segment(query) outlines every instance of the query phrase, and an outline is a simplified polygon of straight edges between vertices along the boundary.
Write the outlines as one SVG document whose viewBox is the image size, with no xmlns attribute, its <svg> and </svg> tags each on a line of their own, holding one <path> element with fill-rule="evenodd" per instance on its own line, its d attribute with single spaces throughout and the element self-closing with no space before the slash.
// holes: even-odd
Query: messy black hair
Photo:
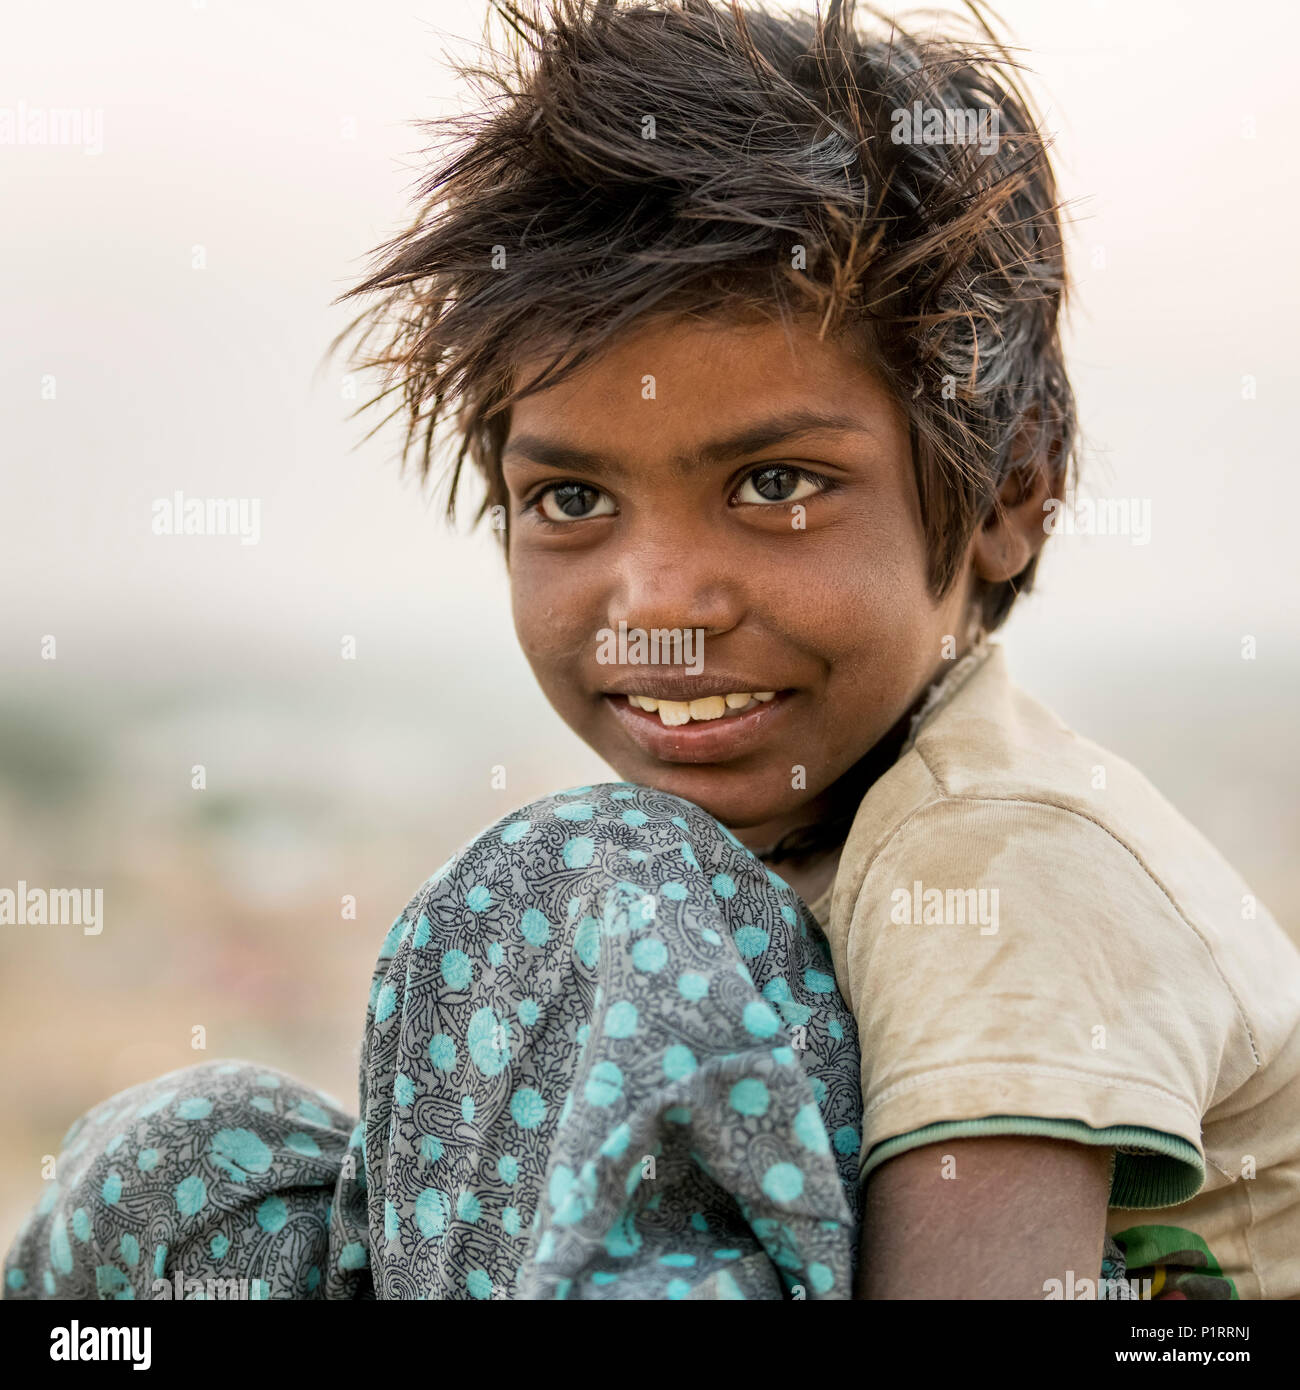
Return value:
<svg viewBox="0 0 1300 1390">
<path fill-rule="evenodd" d="M 482 61 L 456 66 L 483 96 L 473 112 L 428 123 L 436 155 L 410 228 L 375 251 L 370 273 L 343 297 L 374 297 L 335 344 L 351 341 L 356 365 L 383 371 L 384 386 L 367 406 L 398 398 L 379 424 L 399 414 L 405 420 L 404 457 L 429 476 L 437 426 L 452 415 L 460 441 L 449 469 L 448 512 L 452 512 L 467 457 L 487 484 L 479 516 L 507 501 L 499 463 L 513 400 L 564 379 L 641 316 L 668 313 L 815 316 L 818 331 L 856 343 L 907 412 L 929 556 L 929 588 L 940 598 L 958 578 L 964 549 L 1012 476 L 1044 468 L 1058 494 L 1075 455 L 1075 409 L 1058 335 L 1067 279 L 1056 188 L 1045 144 L 1013 58 L 976 5 L 967 22 L 945 15 L 946 37 L 906 30 L 876 10 L 837 0 L 815 16 L 710 0 L 493 0 Z M 980 588 L 979 619 L 991 631 L 1032 581 L 1037 559 L 1009 581 Z M 538 354 L 547 364 L 524 382 L 517 367 Z"/>
</svg>

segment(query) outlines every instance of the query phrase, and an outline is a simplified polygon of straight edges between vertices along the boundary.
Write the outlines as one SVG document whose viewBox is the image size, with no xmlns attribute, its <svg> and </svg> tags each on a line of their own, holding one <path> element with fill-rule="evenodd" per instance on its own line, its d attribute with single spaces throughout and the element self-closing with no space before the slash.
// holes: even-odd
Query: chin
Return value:
<svg viewBox="0 0 1300 1390">
<path fill-rule="evenodd" d="M 802 801 L 799 797 L 773 798 L 771 794 L 772 781 L 780 774 L 774 771 L 770 776 L 731 773 L 718 764 L 698 766 L 661 764 L 653 767 L 618 768 L 625 780 L 649 786 L 693 802 L 733 830 L 762 825 L 777 817 L 790 814 Z"/>
</svg>

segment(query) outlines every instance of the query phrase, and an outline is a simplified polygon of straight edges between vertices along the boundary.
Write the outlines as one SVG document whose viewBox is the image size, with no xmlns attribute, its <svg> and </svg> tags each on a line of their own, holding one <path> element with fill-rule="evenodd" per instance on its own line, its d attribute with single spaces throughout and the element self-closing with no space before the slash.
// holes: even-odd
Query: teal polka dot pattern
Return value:
<svg viewBox="0 0 1300 1390">
<path fill-rule="evenodd" d="M 615 1104 L 622 1095 L 624 1075 L 618 1065 L 611 1061 L 606 1060 L 597 1063 L 592 1069 L 584 1089 L 584 1094 L 588 1104 L 594 1107 L 606 1108 Z"/>
<path fill-rule="evenodd" d="M 765 1115 L 772 1101 L 766 1084 L 756 1078 L 746 1078 L 732 1086 L 729 1095 L 729 1105 L 739 1114 L 752 1117 Z"/>
<path fill-rule="evenodd" d="M 794 1119 L 794 1132 L 796 1137 L 805 1148 L 817 1154 L 827 1154 L 830 1150 L 830 1142 L 818 1108 L 815 1103 L 809 1103 L 800 1109 Z"/>
<path fill-rule="evenodd" d="M 767 1039 L 776 1035 L 780 1027 L 780 1021 L 767 1003 L 757 999 L 749 1001 L 745 1006 L 742 1018 L 745 1029 L 756 1038 Z"/>
<path fill-rule="evenodd" d="M 663 969 L 669 961 L 668 953 L 664 942 L 656 938 L 644 938 L 634 942 L 631 951 L 633 963 L 638 970 L 649 973 L 653 973 Z"/>
<path fill-rule="evenodd" d="M 311 1135 L 301 1132 L 295 1132 L 286 1137 L 285 1144 L 295 1152 L 307 1158 L 319 1157 L 321 1153 L 320 1147 L 316 1140 Z"/>
<path fill-rule="evenodd" d="M 242 1063 L 219 1061 L 197 1065 L 122 1092 L 90 1110 L 68 1134 L 80 1156 L 57 1155 L 56 1170 L 69 1175 L 65 1185 L 53 1183 L 6 1260 L 7 1269 L 37 1270 L 20 1291 L 10 1284 L 7 1296 L 58 1299 L 252 1298 L 291 1299 L 364 1297 L 372 1287 L 366 1259 L 351 1269 L 339 1263 L 342 1250 L 353 1239 L 366 1252 L 364 1190 L 350 1197 L 339 1189 L 353 1120 L 329 1099 L 288 1077 Z"/>
<path fill-rule="evenodd" d="M 698 1069 L 698 1062 L 690 1048 L 683 1044 L 673 1044 L 664 1053 L 662 1067 L 665 1077 L 673 1081 L 679 1081 L 690 1075 Z"/>
<path fill-rule="evenodd" d="M 589 836 L 575 836 L 568 839 L 563 846 L 561 857 L 563 865 L 570 869 L 579 869 L 588 867 L 594 858 L 595 850 L 595 840 Z"/>
<path fill-rule="evenodd" d="M 767 948 L 770 938 L 768 933 L 761 928 L 749 923 L 739 928 L 733 937 L 741 955 L 748 959 L 752 959 L 762 954 Z"/>
<path fill-rule="evenodd" d="M 570 789 L 514 810 L 471 841 L 424 883 L 384 936 L 368 997 L 359 1120 L 288 1076 L 240 1063 L 201 1064 L 121 1094 L 90 1113 L 65 1140 L 85 1150 L 58 1168 L 72 1176 L 29 1221 L 6 1264 L 6 1297 L 151 1298 L 155 1278 L 262 1279 L 269 1299 L 728 1299 L 848 1298 L 858 1222 L 859 1072 L 854 1020 L 835 989 L 822 932 L 797 896 L 700 807 L 657 790 L 620 783 Z M 201 1283 L 182 1296 L 209 1297 Z"/>
<path fill-rule="evenodd" d="M 861 1145 L 861 1139 L 857 1129 L 848 1125 L 838 1128 L 835 1132 L 833 1142 L 835 1150 L 839 1155 L 858 1155 Z"/>
<path fill-rule="evenodd" d="M 207 1199 L 206 1186 L 202 1178 L 195 1173 L 178 1182 L 175 1191 L 175 1200 L 177 1209 L 182 1216 L 194 1216 L 205 1206 Z"/>
<path fill-rule="evenodd" d="M 367 1022 L 367 1131 L 379 1149 L 366 1160 L 371 1184 L 383 1183 L 400 1219 L 397 1237 L 375 1247 L 374 1280 L 385 1297 L 467 1298 L 477 1269 L 498 1298 L 675 1297 L 774 1298 L 812 1289 L 811 1264 L 844 1271 L 831 1297 L 848 1297 L 856 1210 L 856 1158 L 804 1143 L 860 1120 L 855 1035 L 844 1001 L 808 990 L 804 972 L 825 969 L 819 929 L 798 898 L 698 807 L 646 788 L 615 784 L 574 790 L 521 807 L 461 850 L 442 880 L 424 886 L 405 916 L 428 921 L 435 971 L 408 969 L 404 943 L 376 976 L 396 992 L 397 1031 L 384 1020 Z M 380 1079 L 401 1073 L 416 1079 L 429 1119 L 407 1114 Z M 478 883 L 491 888 L 492 902 L 472 920 L 459 905 Z M 815 1075 L 825 1077 L 821 1129 L 809 1121 Z M 789 1044 L 787 1008 L 806 1021 L 798 1052 Z M 727 1280 L 719 1279 L 715 1248 L 739 1252 Z M 508 1243 L 485 1260 L 482 1229 Z M 438 1162 L 426 1157 L 429 1123 L 438 1131 Z M 420 1270 L 418 1294 L 409 1293 L 411 1270 Z M 439 1186 L 419 1204 L 436 1169 Z"/>
<path fill-rule="evenodd" d="M 416 965 L 411 944 L 401 941 L 375 977 L 397 995 L 390 1019 L 367 1019 L 366 1084 L 367 1175 L 399 1214 L 396 1236 L 372 1243 L 375 1291 L 384 1297 L 481 1298 L 773 1298 L 814 1296 L 813 1264 L 836 1272 L 830 1297 L 848 1297 L 857 1206 L 856 1155 L 839 1155 L 826 1135 L 860 1123 L 856 1034 L 843 1000 L 808 988 L 806 972 L 826 969 L 821 932 L 798 897 L 697 806 L 641 786 L 609 784 L 565 792 L 516 809 L 461 850 L 441 879 L 426 883 L 403 915 L 428 924 L 433 969 Z M 417 1105 L 400 1105 L 392 1079 L 402 1074 L 417 1083 Z M 491 902 L 471 917 L 466 897 L 479 885 L 490 888 Z M 797 1052 L 791 1045 L 787 1008 L 805 1023 Z"/>
<path fill-rule="evenodd" d="M 825 1265 L 818 1262 L 812 1262 L 808 1268 L 809 1279 L 814 1292 L 824 1297 L 834 1288 L 835 1276 L 833 1271 Z"/>
<path fill-rule="evenodd" d="M 521 1087 L 514 1095 L 511 1101 L 510 1112 L 515 1124 L 522 1130 L 534 1130 L 540 1125 L 546 1113 L 546 1104 L 539 1091 L 531 1087 Z"/>
<path fill-rule="evenodd" d="M 544 946 L 550 937 L 550 925 L 544 913 L 530 907 L 524 911 L 520 926 L 521 932 L 528 944 L 538 947 Z"/>
<path fill-rule="evenodd" d="M 608 1037 L 622 1039 L 634 1037 L 637 1033 L 638 1015 L 635 1004 L 628 1000 L 621 1000 L 611 1005 L 606 1014 L 604 1032 Z"/>
<path fill-rule="evenodd" d="M 691 971 L 679 975 L 677 983 L 678 991 L 683 999 L 693 1003 L 700 1001 L 707 996 L 709 988 L 708 977 L 702 973 Z"/>
<path fill-rule="evenodd" d="M 449 988 L 456 990 L 463 990 L 470 984 L 473 974 L 472 962 L 465 952 L 453 949 L 445 952 L 442 957 L 441 966 L 442 978 Z"/>
<path fill-rule="evenodd" d="M 281 1197 L 273 1194 L 258 1206 L 256 1216 L 258 1224 L 264 1231 L 273 1234 L 281 1230 L 288 1220 L 288 1209 Z"/>
<path fill-rule="evenodd" d="M 419 1194 L 415 1203 L 415 1225 L 424 1236 L 438 1236 L 445 1232 L 450 1213 L 450 1200 L 445 1193 L 435 1187 L 427 1187 Z"/>
<path fill-rule="evenodd" d="M 804 1184 L 803 1173 L 797 1165 L 783 1162 L 770 1166 L 764 1175 L 762 1183 L 763 1191 L 774 1201 L 784 1204 L 792 1203 L 802 1195 Z"/>
<path fill-rule="evenodd" d="M 339 1253 L 338 1262 L 340 1269 L 347 1271 L 361 1270 L 368 1264 L 368 1252 L 365 1244 L 360 1241 L 354 1241 L 346 1244 Z"/>
<path fill-rule="evenodd" d="M 599 960 L 600 950 L 600 934 L 599 923 L 595 917 L 589 915 L 584 917 L 577 927 L 574 934 L 574 950 L 583 965 L 589 969 L 594 968 Z"/>
<path fill-rule="evenodd" d="M 431 1064 L 440 1072 L 450 1072 L 455 1069 L 457 1061 L 457 1052 L 455 1044 L 451 1037 L 444 1033 L 437 1033 L 429 1041 L 427 1050 Z"/>
</svg>

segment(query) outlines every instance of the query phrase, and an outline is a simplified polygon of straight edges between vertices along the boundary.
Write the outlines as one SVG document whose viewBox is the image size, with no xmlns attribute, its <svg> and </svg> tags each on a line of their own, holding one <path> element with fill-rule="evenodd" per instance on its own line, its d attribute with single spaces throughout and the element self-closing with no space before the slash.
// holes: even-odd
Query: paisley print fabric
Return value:
<svg viewBox="0 0 1300 1390">
<path fill-rule="evenodd" d="M 70 1130 L 49 1185 L 6 1259 L 6 1296 L 75 1298 L 842 1299 L 851 1295 L 858 1228 L 859 1058 L 853 1017 L 836 990 L 828 949 L 818 925 L 796 894 L 698 806 L 655 790 L 618 782 L 557 793 L 511 813 L 472 841 L 420 889 L 386 935 L 372 983 L 361 1056 L 359 1123 L 322 1094 L 270 1069 L 239 1062 L 206 1063 L 128 1090 L 95 1108 Z"/>
</svg>

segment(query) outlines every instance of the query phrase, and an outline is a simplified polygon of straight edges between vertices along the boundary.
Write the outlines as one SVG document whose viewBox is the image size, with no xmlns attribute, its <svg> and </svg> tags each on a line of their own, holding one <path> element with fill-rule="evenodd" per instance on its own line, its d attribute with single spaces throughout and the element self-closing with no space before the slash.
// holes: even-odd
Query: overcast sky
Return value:
<svg viewBox="0 0 1300 1390">
<path fill-rule="evenodd" d="M 6 254 L 0 261 L 3 480 L 0 484 L 0 565 L 20 601 L 4 605 L 5 662 L 21 675 L 48 631 L 103 672 L 159 642 L 211 641 L 219 629 L 280 648 L 356 630 L 397 654 L 413 632 L 498 634 L 488 655 L 508 680 L 518 679 L 499 565 L 486 538 L 452 540 L 414 489 L 399 481 L 382 440 L 357 450 L 337 367 L 312 379 L 323 348 L 345 319 L 328 301 L 360 271 L 366 251 L 404 222 L 420 137 L 408 122 L 439 113 L 456 97 L 439 56 L 449 42 L 475 39 L 485 8 L 474 0 L 133 3 L 10 2 L 0 63 L 0 108 L 75 107 L 102 113 L 102 149 L 0 145 Z M 1238 634 L 1266 634 L 1279 661 L 1294 604 L 1300 479 L 1294 442 L 1294 55 L 1300 47 L 1294 8 L 1288 4 L 1010 0 L 1001 10 L 1033 69 L 1059 146 L 1059 176 L 1074 207 L 1076 294 L 1070 361 L 1091 450 L 1084 463 L 1091 493 L 1149 504 L 1150 540 L 1055 538 L 1039 599 L 1015 619 L 1007 641 L 1048 678 L 1066 661 L 1084 670 L 1160 646 L 1189 659 L 1235 659 Z M 152 502 L 175 492 L 261 499 L 261 541 L 173 544 L 150 533 Z"/>
</svg>

